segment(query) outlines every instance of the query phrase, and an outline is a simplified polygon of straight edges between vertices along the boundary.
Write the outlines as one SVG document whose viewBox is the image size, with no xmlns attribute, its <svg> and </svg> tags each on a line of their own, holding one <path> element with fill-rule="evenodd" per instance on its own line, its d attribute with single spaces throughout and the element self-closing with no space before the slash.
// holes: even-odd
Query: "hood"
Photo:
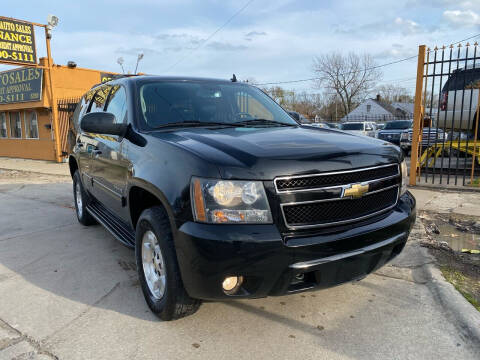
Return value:
<svg viewBox="0 0 480 360">
<path fill-rule="evenodd" d="M 341 170 L 398 162 L 401 156 L 399 149 L 391 144 L 373 138 L 355 136 L 339 131 L 328 129 L 300 127 L 268 127 L 264 128 L 254 127 L 241 127 L 237 128 L 184 128 L 173 131 L 165 132 L 158 131 L 150 134 L 157 138 L 183 148 L 203 159 L 217 166 L 223 178 L 270 180 L 278 176 Z"/>
</svg>

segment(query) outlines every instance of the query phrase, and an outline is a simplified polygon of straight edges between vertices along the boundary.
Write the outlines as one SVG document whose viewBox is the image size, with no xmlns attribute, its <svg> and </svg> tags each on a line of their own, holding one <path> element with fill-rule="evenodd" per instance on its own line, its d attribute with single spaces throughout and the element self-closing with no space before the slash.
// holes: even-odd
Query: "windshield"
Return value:
<svg viewBox="0 0 480 360">
<path fill-rule="evenodd" d="M 405 120 L 407 121 L 393 121 L 386 123 L 385 127 L 384 128 L 385 130 L 392 129 L 407 129 L 411 127 L 412 123 L 410 120 Z"/>
<path fill-rule="evenodd" d="M 273 126 L 277 123 L 291 125 L 298 125 L 282 108 L 260 90 L 249 85 L 237 83 L 223 83 L 200 81 L 161 81 L 142 84 L 140 88 L 140 102 L 143 120 L 149 128 L 155 128 L 184 123 L 213 123 L 229 125 L 237 123 L 248 123 L 257 126 Z M 262 122 L 258 121 L 247 122 L 251 120 L 267 120 Z"/>
<path fill-rule="evenodd" d="M 363 123 L 346 123 L 342 125 L 342 130 L 363 130 L 364 128 Z"/>
</svg>

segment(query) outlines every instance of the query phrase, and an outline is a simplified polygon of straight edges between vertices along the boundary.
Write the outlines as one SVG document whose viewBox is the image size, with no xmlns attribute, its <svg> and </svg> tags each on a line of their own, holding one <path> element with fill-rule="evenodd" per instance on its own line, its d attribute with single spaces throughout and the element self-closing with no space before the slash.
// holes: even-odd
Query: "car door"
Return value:
<svg viewBox="0 0 480 360">
<path fill-rule="evenodd" d="M 106 134 L 97 134 L 97 139 L 96 148 L 93 157 L 93 192 L 95 197 L 112 212 L 119 217 L 124 218 L 128 215 L 125 207 L 126 203 L 126 189 L 128 165 L 122 154 L 122 149 L 124 145 L 124 139 L 120 137 Z M 108 112 L 114 114 L 116 123 L 125 123 L 127 120 L 127 109 L 126 92 L 124 87 L 120 85 L 108 86 L 105 90 L 108 94 L 104 112 Z"/>
<path fill-rule="evenodd" d="M 88 112 L 91 101 L 95 93 L 95 90 L 91 90 L 84 95 L 77 106 L 73 116 L 75 129 L 77 135 L 73 151 L 77 154 L 79 169 L 84 187 L 90 193 L 92 189 L 92 152 L 94 147 L 95 139 L 93 135 L 82 131 L 80 127 L 81 119 L 86 112 Z"/>
</svg>

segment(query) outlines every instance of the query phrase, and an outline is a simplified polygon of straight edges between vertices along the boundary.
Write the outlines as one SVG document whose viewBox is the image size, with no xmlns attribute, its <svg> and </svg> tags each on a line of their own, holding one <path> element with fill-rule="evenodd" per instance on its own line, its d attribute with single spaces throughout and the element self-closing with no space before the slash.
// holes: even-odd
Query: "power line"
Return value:
<svg viewBox="0 0 480 360">
<path fill-rule="evenodd" d="M 168 72 L 183 61 L 194 52 L 204 45 L 226 26 L 238 15 L 250 5 L 254 0 L 249 0 L 245 5 L 236 12 L 224 23 L 212 33 L 202 42 L 197 46 L 189 51 L 186 55 L 168 68 L 165 72 Z"/>
<path fill-rule="evenodd" d="M 347 75 L 358 72 L 363 71 L 372 70 L 396 64 L 402 62 L 410 60 L 418 57 L 418 55 L 412 56 L 397 60 L 387 63 L 360 70 L 347 72 L 339 75 Z M 319 80 L 323 80 L 327 77 L 315 77 L 311 78 L 286 81 L 262 83 L 252 84 L 257 86 L 272 85 L 286 84 L 293 83 L 305 82 Z M 466 41 L 480 36 L 480 34 L 476 34 L 465 39 L 452 43 L 452 46 Z"/>
</svg>

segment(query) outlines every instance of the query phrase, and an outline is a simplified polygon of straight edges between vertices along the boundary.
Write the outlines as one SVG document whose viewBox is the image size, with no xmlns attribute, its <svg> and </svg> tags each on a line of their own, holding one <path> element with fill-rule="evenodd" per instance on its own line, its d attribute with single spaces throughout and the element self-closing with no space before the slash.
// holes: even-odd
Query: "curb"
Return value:
<svg viewBox="0 0 480 360">
<path fill-rule="evenodd" d="M 456 290 L 455 287 L 444 278 L 440 270 L 434 264 L 427 264 L 422 268 L 429 281 L 425 284 L 434 295 L 445 312 L 445 315 L 459 328 L 459 332 L 465 337 L 469 339 L 480 352 L 480 314 L 475 307 L 466 300 L 461 293 Z"/>
<path fill-rule="evenodd" d="M 50 172 L 42 171 L 29 170 L 25 169 L 10 168 L 6 168 L 0 167 L 0 172 L 1 170 L 8 171 L 12 171 L 25 172 L 37 174 L 52 176 L 69 177 L 70 177 L 70 174 L 58 174 Z"/>
</svg>

